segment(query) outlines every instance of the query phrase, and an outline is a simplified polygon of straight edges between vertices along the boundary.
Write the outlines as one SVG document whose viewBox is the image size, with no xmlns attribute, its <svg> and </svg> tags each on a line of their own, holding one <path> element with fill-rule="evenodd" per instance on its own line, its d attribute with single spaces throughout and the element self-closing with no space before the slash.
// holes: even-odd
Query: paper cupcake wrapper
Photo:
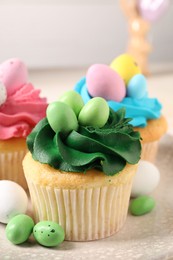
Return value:
<svg viewBox="0 0 173 260">
<path fill-rule="evenodd" d="M 23 170 L 22 163 L 22 161 L 26 153 L 26 149 L 21 151 L 10 152 L 6 153 L 0 152 L 0 179 L 3 180 L 10 180 L 15 182 L 22 186 L 25 189 L 27 189 L 27 185 Z"/>
<path fill-rule="evenodd" d="M 126 219 L 132 183 L 132 177 L 127 184 L 116 186 L 106 186 L 99 188 L 77 189 L 73 190 L 55 189 L 48 187 L 42 187 L 29 181 L 28 182 L 35 219 L 36 222 L 46 220 L 54 221 L 60 224 L 64 229 L 66 234 L 65 239 L 72 241 L 83 241 L 94 240 L 104 238 L 112 235 L 120 229 L 124 224 Z"/>
<path fill-rule="evenodd" d="M 144 160 L 149 161 L 153 163 L 155 162 L 156 157 L 158 149 L 159 141 L 153 141 L 155 142 L 142 143 L 142 150 L 141 159 Z"/>
</svg>

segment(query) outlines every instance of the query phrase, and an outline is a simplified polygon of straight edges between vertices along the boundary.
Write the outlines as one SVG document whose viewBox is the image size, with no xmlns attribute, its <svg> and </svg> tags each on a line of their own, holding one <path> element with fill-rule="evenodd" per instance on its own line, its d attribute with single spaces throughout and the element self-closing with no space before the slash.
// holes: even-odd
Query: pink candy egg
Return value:
<svg viewBox="0 0 173 260">
<path fill-rule="evenodd" d="M 16 58 L 5 61 L 4 63 L 0 64 L 0 81 L 5 85 L 7 90 L 7 94 L 10 95 L 12 94 L 23 85 L 27 83 L 28 79 L 28 74 L 27 69 L 24 63 L 18 59 Z"/>
<path fill-rule="evenodd" d="M 0 106 L 5 103 L 5 102 L 7 98 L 7 93 L 6 88 L 2 82 L 0 82 Z"/>
<path fill-rule="evenodd" d="M 92 97 L 101 97 L 107 100 L 113 100 L 117 102 L 119 102 L 125 97 L 126 93 L 126 88 L 123 79 L 119 76 L 120 75 L 108 66 L 103 64 L 94 64 L 88 69 L 86 77 L 87 88 L 89 93 Z"/>
</svg>

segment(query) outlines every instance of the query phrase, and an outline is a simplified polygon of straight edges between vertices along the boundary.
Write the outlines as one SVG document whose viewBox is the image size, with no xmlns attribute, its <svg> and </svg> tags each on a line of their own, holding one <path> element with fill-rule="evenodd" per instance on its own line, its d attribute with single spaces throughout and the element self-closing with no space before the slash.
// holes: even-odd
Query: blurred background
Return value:
<svg viewBox="0 0 173 260">
<path fill-rule="evenodd" d="M 76 0 L 0 0 L 0 62 L 10 58 L 17 57 L 25 62 L 29 70 L 29 79 L 36 87 L 41 89 L 42 95 L 47 97 L 49 101 L 54 101 L 65 91 L 72 88 L 77 81 L 86 74 L 87 68 L 94 63 L 104 63 L 109 64 L 114 58 L 122 53 L 126 52 L 130 37 L 129 30 L 129 21 L 128 17 L 122 9 L 122 2 L 124 7 L 137 1 L 141 3 L 152 2 L 158 4 L 164 2 L 168 3 L 166 11 L 156 19 L 148 24 L 147 34 L 145 35 L 146 26 L 144 21 L 144 42 L 138 39 L 139 31 L 139 24 L 135 22 L 133 27 L 134 33 L 138 37 L 132 42 L 138 46 L 138 51 L 145 50 L 147 55 L 149 69 L 148 80 L 148 88 L 150 97 L 157 97 L 163 105 L 163 113 L 168 118 L 169 133 L 173 134 L 173 107 L 172 103 L 173 83 L 173 0 Z M 162 8 L 158 11 L 162 13 Z M 147 50 L 151 47 L 151 51 Z"/>
<path fill-rule="evenodd" d="M 113 58 L 126 51 L 128 36 L 128 25 L 126 17 L 122 11 L 119 0 L 36 0 L 0 0 L 0 30 L 1 34 L 0 41 L 0 61 L 13 57 L 20 57 L 31 69 L 60 68 L 77 68 L 86 67 L 94 63 L 105 63 L 109 64 Z M 152 68 L 156 69 L 161 67 L 163 71 L 173 69 L 173 31 L 172 27 L 173 21 L 173 0 L 170 0 L 169 7 L 164 14 L 151 24 L 148 34 L 148 39 L 151 44 L 153 49 L 149 56 L 149 60 Z M 128 2 L 134 0 L 126 0 Z"/>
</svg>

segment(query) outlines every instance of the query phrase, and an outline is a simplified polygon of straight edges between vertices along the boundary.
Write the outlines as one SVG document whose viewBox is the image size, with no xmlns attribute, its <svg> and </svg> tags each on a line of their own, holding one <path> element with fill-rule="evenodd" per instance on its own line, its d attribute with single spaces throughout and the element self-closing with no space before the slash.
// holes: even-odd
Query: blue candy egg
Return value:
<svg viewBox="0 0 173 260">
<path fill-rule="evenodd" d="M 133 77 L 132 77 L 127 86 L 127 95 L 128 97 L 140 99 L 146 96 L 147 92 L 147 84 L 146 79 L 142 74 L 138 74 Z"/>
</svg>

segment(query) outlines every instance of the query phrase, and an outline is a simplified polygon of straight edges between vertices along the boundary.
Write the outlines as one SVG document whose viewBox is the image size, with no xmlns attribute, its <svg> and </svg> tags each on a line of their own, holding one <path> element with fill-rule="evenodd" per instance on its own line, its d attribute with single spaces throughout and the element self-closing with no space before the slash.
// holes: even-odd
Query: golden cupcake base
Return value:
<svg viewBox="0 0 173 260">
<path fill-rule="evenodd" d="M 142 143 L 142 149 L 141 158 L 142 160 L 151 161 L 149 162 L 154 163 L 156 158 L 159 144 L 159 141 L 153 141 L 155 142 Z"/>
<path fill-rule="evenodd" d="M 22 139 L 15 138 L 17 139 L 12 139 L 5 141 L 0 141 L 0 180 L 8 180 L 13 181 L 17 183 L 22 186 L 25 190 L 28 188 L 27 185 L 23 170 L 22 163 L 24 157 L 27 151 L 26 142 L 26 140 L 21 138 Z"/>
<path fill-rule="evenodd" d="M 127 165 L 122 172 L 111 177 L 95 170 L 90 170 L 87 174 L 79 173 L 69 173 L 61 172 L 52 168 L 47 165 L 42 164 L 33 160 L 30 154 L 27 154 L 23 162 L 24 170 L 28 185 L 32 203 L 34 219 L 37 222 L 44 220 L 54 221 L 60 224 L 65 231 L 65 240 L 76 241 L 87 241 L 105 238 L 114 234 L 122 228 L 126 220 L 132 183 L 133 177 L 136 171 L 137 165 Z M 81 179 L 78 183 L 77 176 L 81 176 Z M 41 181 L 44 177 L 45 182 Z M 65 178 L 67 182 L 63 182 Z"/>
<path fill-rule="evenodd" d="M 142 128 L 135 128 L 135 130 L 140 132 L 142 139 L 141 143 L 142 145 L 142 149 L 141 158 L 142 160 L 146 160 L 151 162 L 154 163 L 156 158 L 160 139 L 163 137 L 167 130 L 167 122 L 164 116 L 162 116 L 158 119 L 150 120 L 146 123 L 148 124 L 146 127 Z"/>
</svg>

